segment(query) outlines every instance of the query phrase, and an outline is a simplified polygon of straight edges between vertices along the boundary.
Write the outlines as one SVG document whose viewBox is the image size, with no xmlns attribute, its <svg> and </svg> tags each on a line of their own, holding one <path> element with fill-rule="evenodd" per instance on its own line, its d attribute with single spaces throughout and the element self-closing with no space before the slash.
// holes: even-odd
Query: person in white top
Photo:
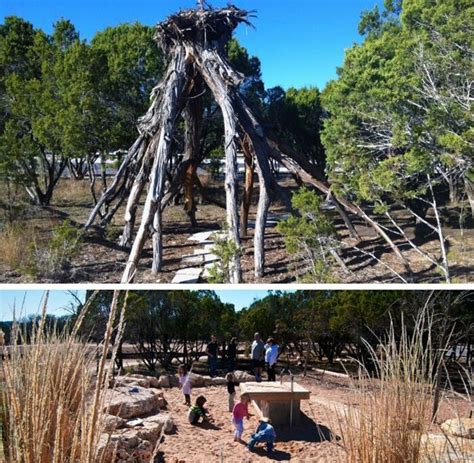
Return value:
<svg viewBox="0 0 474 463">
<path fill-rule="evenodd" d="M 277 363 L 279 352 L 279 346 L 275 343 L 274 339 L 270 337 L 265 345 L 265 362 L 267 367 L 268 381 L 276 381 L 276 377 L 275 368 Z"/>
<path fill-rule="evenodd" d="M 189 374 L 186 366 L 182 365 L 178 368 L 179 383 L 180 387 L 185 398 L 185 404 L 191 407 L 191 392 L 192 388 L 190 374 Z"/>
</svg>

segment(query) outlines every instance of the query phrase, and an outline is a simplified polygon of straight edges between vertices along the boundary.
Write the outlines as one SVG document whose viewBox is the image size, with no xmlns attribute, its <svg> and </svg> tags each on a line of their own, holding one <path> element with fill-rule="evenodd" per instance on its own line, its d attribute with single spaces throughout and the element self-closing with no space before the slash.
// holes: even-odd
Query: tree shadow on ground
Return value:
<svg viewBox="0 0 474 463">
<path fill-rule="evenodd" d="M 339 441 L 340 437 L 334 434 L 326 425 L 318 424 L 308 416 L 302 412 L 299 421 L 291 427 L 288 425 L 282 426 L 278 426 L 277 431 L 277 441 L 282 442 L 296 441 L 313 442 L 319 443 L 327 441 Z"/>
</svg>

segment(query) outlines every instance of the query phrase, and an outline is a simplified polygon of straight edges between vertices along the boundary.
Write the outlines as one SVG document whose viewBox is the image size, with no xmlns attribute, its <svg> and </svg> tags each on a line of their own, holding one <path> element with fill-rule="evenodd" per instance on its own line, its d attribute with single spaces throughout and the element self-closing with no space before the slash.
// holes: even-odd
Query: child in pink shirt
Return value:
<svg viewBox="0 0 474 463">
<path fill-rule="evenodd" d="M 242 442 L 243 426 L 244 428 L 243 421 L 245 416 L 248 420 L 251 416 L 248 410 L 248 404 L 250 403 L 250 399 L 248 394 L 241 394 L 240 401 L 234 407 L 232 413 L 232 421 L 235 428 L 234 437 L 234 441 Z"/>
</svg>

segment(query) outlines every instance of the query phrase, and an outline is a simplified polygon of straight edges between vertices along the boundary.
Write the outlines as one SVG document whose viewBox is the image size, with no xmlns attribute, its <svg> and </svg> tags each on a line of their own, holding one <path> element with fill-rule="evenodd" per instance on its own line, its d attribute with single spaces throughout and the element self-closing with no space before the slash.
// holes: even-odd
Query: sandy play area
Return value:
<svg viewBox="0 0 474 463">
<path fill-rule="evenodd" d="M 346 405 L 357 405 L 357 397 L 349 388 L 346 378 L 326 376 L 323 381 L 307 378 L 298 377 L 298 382 L 311 391 L 311 400 L 301 402 L 302 419 L 298 425 L 293 427 L 278 427 L 277 432 L 277 441 L 274 453 L 268 456 L 262 447 L 253 453 L 249 452 L 244 445 L 234 442 L 231 415 L 227 410 L 227 394 L 224 386 L 216 386 L 192 389 L 194 398 L 202 394 L 207 398 L 207 407 L 215 423 L 195 426 L 188 424 L 186 417 L 187 409 L 179 389 L 172 388 L 165 391 L 165 396 L 169 403 L 168 408 L 172 415 L 176 430 L 171 435 L 166 435 L 160 447 L 161 460 L 168 463 L 215 462 L 242 462 L 285 461 L 326 463 L 327 462 L 344 462 L 344 451 L 338 443 L 337 430 L 334 423 L 336 412 Z M 257 419 L 254 415 L 245 425 L 243 438 L 247 442 L 257 423 Z M 453 415 L 446 404 L 441 409 L 440 422 Z M 469 408 L 466 402 L 456 400 L 456 406 L 461 412 Z M 256 412 L 249 406 L 251 414 Z M 440 430 L 432 429 L 436 433 Z"/>
</svg>

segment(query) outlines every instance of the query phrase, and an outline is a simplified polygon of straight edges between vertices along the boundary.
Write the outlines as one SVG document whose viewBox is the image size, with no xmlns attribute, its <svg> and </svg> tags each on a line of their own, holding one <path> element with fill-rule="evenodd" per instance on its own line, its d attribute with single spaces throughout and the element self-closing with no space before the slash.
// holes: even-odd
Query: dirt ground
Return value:
<svg viewBox="0 0 474 463">
<path fill-rule="evenodd" d="M 198 227 L 192 229 L 181 205 L 171 205 L 164 212 L 164 263 L 162 271 L 156 275 L 150 271 L 152 256 L 151 242 L 147 242 L 134 283 L 170 283 L 178 269 L 183 268 L 180 257 L 193 253 L 197 244 L 187 240 L 194 232 L 217 229 L 225 222 L 225 211 L 216 205 L 200 204 L 197 213 Z M 123 206 L 116 214 L 105 234 L 96 228 L 85 233 L 79 254 L 73 258 L 72 265 L 65 277 L 56 282 L 69 283 L 119 283 L 129 252 L 117 244 L 123 225 Z M 63 179 L 58 186 L 51 206 L 42 208 L 26 205 L 15 209 L 15 223 L 24 229 L 33 230 L 40 240 L 48 241 L 52 227 L 67 218 L 77 227 L 82 227 L 93 207 L 87 181 L 81 182 Z M 243 279 L 245 283 L 284 283 L 299 282 L 306 271 L 302 260 L 286 251 L 282 237 L 275 228 L 267 228 L 265 245 L 266 257 L 265 275 L 258 279 L 253 275 L 253 229 L 243 241 L 244 253 L 242 259 Z M 449 255 L 453 282 L 467 282 L 473 280 L 474 232 L 473 228 L 459 226 L 459 212 L 455 207 L 444 210 L 445 230 L 449 245 Z M 348 274 L 339 267 L 333 269 L 331 282 L 352 283 L 401 282 L 386 267 L 369 256 L 349 248 L 342 255 L 349 269 Z M 367 253 L 371 253 L 403 275 L 403 269 L 397 258 L 363 221 L 353 217 L 354 223 L 363 240 L 356 245 Z M 441 282 L 438 270 L 407 244 L 403 252 L 413 267 L 415 282 Z M 0 283 L 52 282 L 43 276 L 32 277 L 7 265 L 0 255 Z M 418 242 L 423 250 L 435 256 L 439 254 L 436 237 L 431 233 Z M 334 216 L 339 236 L 347 245 L 357 244 L 349 236 L 340 219 Z M 211 185 L 208 190 L 217 198 L 223 199 L 223 186 Z M 271 206 L 271 212 L 276 214 L 284 212 L 281 204 L 276 203 Z M 412 234 L 413 226 L 406 217 L 400 217 L 401 222 L 406 221 L 408 234 Z M 256 196 L 250 214 L 252 220 L 256 216 Z M 290 189 L 296 188 L 290 179 L 281 182 Z M 5 210 L 5 198 L 0 208 Z"/>
<path fill-rule="evenodd" d="M 231 421 L 231 415 L 227 410 L 227 400 L 225 387 L 193 388 L 193 398 L 203 394 L 207 399 L 207 408 L 215 421 L 211 424 L 194 426 L 188 424 L 186 417 L 187 410 L 179 388 L 165 390 L 165 396 L 169 403 L 169 408 L 176 426 L 175 433 L 166 436 L 160 447 L 161 461 L 168 463 L 214 462 L 223 460 L 227 463 L 285 461 L 320 463 L 331 463 L 344 461 L 345 452 L 341 445 L 336 422 L 336 408 L 347 405 L 357 406 L 357 396 L 350 387 L 346 378 L 331 376 L 326 374 L 322 381 L 316 377 L 298 377 L 296 381 L 311 391 L 311 400 L 301 402 L 302 417 L 299 424 L 291 428 L 289 426 L 277 428 L 277 442 L 273 454 L 268 455 L 264 448 L 259 448 L 253 453 L 249 452 L 244 445 L 233 441 L 233 427 Z M 464 417 L 470 408 L 468 402 L 453 398 L 448 402 L 444 402 L 438 419 L 439 423 L 455 416 L 454 407 Z M 254 415 L 249 421 L 244 420 L 244 432 L 243 439 L 247 442 L 257 423 L 257 419 Z M 441 434 L 439 426 L 435 424 L 430 432 Z M 255 413 L 250 405 L 250 413 Z"/>
</svg>

